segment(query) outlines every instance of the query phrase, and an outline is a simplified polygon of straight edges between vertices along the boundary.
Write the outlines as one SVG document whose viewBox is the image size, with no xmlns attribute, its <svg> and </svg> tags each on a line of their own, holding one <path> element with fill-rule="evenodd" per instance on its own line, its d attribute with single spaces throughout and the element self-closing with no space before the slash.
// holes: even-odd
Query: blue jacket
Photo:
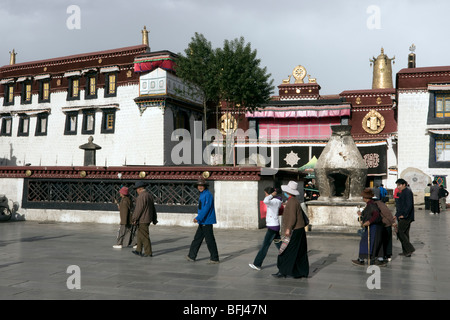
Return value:
<svg viewBox="0 0 450 320">
<path fill-rule="evenodd" d="M 196 218 L 195 218 L 198 222 L 198 224 L 205 225 L 217 224 L 216 223 L 216 217 L 214 205 L 214 198 L 210 191 L 206 188 L 204 191 L 200 193 L 198 208 L 198 214 Z"/>
</svg>

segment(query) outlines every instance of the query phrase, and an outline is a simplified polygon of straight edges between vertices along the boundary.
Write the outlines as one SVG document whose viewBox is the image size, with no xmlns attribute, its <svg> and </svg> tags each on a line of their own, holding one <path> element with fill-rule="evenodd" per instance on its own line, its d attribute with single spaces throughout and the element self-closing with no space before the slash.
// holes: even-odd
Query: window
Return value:
<svg viewBox="0 0 450 320">
<path fill-rule="evenodd" d="M 67 100 L 79 100 L 80 98 L 80 79 L 77 77 L 72 77 L 74 78 L 69 78 L 69 83 Z"/>
<path fill-rule="evenodd" d="M 189 118 L 188 114 L 184 111 L 180 110 L 178 110 L 174 112 L 174 129 L 185 129 L 189 131 L 190 131 Z"/>
<path fill-rule="evenodd" d="M 450 117 L 450 94 L 444 94 L 440 93 L 435 95 L 435 116 L 438 118 Z"/>
<path fill-rule="evenodd" d="M 105 83 L 105 97 L 111 97 L 116 96 L 117 77 L 116 73 L 109 73 L 111 74 L 106 74 Z"/>
<path fill-rule="evenodd" d="M 28 136 L 29 134 L 29 124 L 30 120 L 29 116 L 25 115 L 21 116 L 20 115 L 19 121 L 18 136 Z"/>
<path fill-rule="evenodd" d="M 103 111 L 103 115 L 102 124 L 101 133 L 114 133 L 115 127 L 115 116 L 116 110 L 114 109 L 104 109 Z"/>
<path fill-rule="evenodd" d="M 4 106 L 13 105 L 14 103 L 14 85 L 12 84 L 8 84 L 3 88 L 5 89 L 4 102 Z"/>
<path fill-rule="evenodd" d="M 86 84 L 85 95 L 85 99 L 92 99 L 97 98 L 97 89 L 96 85 L 97 83 L 96 74 L 91 74 L 88 74 Z"/>
<path fill-rule="evenodd" d="M 436 161 L 450 161 L 450 140 L 436 140 Z"/>
<path fill-rule="evenodd" d="M 37 115 L 36 130 L 35 135 L 38 136 L 43 136 L 47 135 L 48 113 L 41 113 Z"/>
<path fill-rule="evenodd" d="M 83 111 L 83 117 L 82 130 L 82 134 L 94 134 L 95 130 L 95 111 L 93 110 L 86 110 L 88 111 Z"/>
<path fill-rule="evenodd" d="M 44 102 L 50 102 L 50 81 L 48 80 L 44 80 L 40 82 L 39 95 L 39 103 Z"/>
<path fill-rule="evenodd" d="M 77 126 L 78 112 L 70 112 L 66 114 L 66 119 L 65 130 L 64 134 L 67 135 L 76 135 L 77 133 Z"/>
<path fill-rule="evenodd" d="M 21 103 L 24 104 L 29 104 L 31 103 L 32 93 L 32 85 L 30 81 L 24 81 L 22 85 L 21 99 Z"/>
<path fill-rule="evenodd" d="M 4 136 L 11 136 L 12 128 L 12 117 L 10 116 L 3 116 L 1 120 L 1 135 Z"/>
</svg>

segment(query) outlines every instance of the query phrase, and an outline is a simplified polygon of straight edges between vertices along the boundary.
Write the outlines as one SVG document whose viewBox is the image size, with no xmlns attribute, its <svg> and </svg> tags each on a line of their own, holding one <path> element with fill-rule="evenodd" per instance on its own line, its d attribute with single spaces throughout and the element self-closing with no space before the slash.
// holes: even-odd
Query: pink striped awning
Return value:
<svg viewBox="0 0 450 320">
<path fill-rule="evenodd" d="M 348 103 L 348 105 L 335 105 L 313 106 L 305 106 L 283 107 L 267 107 L 259 111 L 249 112 L 245 113 L 247 118 L 290 118 L 313 117 L 334 117 L 349 116 L 351 107 Z"/>
</svg>

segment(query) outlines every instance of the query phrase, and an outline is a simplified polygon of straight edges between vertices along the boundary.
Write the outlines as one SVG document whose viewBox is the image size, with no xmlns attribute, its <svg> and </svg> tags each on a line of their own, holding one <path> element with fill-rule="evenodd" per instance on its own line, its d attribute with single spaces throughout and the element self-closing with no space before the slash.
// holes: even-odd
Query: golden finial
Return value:
<svg viewBox="0 0 450 320">
<path fill-rule="evenodd" d="M 142 36 L 142 44 L 145 45 L 149 46 L 149 40 L 148 36 L 149 30 L 148 32 L 145 25 L 142 31 L 141 30 Z"/>
<path fill-rule="evenodd" d="M 9 54 L 10 52 L 10 65 L 14 65 L 16 62 L 16 56 L 17 54 L 14 49 L 13 49 L 12 53 L 10 50 Z"/>
<path fill-rule="evenodd" d="M 393 88 L 392 75 L 392 69 L 391 62 L 395 63 L 395 56 L 392 58 L 388 58 L 384 53 L 384 48 L 381 48 L 381 54 L 377 58 L 373 57 L 373 59 L 369 60 L 371 62 L 370 66 L 373 62 L 373 76 L 372 89 Z"/>
</svg>

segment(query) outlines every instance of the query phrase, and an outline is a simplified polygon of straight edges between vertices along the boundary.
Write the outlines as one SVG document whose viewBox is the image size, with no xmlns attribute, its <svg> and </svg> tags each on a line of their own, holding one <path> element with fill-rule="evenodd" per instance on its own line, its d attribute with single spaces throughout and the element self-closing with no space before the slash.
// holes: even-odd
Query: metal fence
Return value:
<svg viewBox="0 0 450 320">
<path fill-rule="evenodd" d="M 91 210 L 117 210 L 114 200 L 119 198 L 119 189 L 124 186 L 129 187 L 130 195 L 134 201 L 137 196 L 136 192 L 133 187 L 135 181 L 111 180 L 60 179 L 24 179 L 24 185 L 23 200 L 22 207 L 27 208 L 58 209 Z M 195 186 L 196 181 L 150 180 L 146 188 L 154 197 L 156 209 L 160 212 L 195 213 L 198 205 L 199 192 Z"/>
</svg>

